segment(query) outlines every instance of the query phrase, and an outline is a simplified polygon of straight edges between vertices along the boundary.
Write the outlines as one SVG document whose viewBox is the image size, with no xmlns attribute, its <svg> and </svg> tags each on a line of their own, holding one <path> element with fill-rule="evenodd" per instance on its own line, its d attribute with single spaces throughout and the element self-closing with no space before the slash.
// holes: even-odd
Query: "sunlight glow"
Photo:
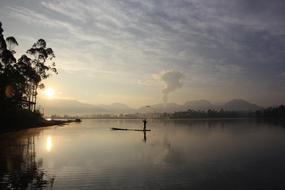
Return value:
<svg viewBox="0 0 285 190">
<path fill-rule="evenodd" d="M 46 147 L 46 149 L 49 153 L 52 149 L 52 138 L 49 134 L 49 136 L 47 136 Z"/>
<path fill-rule="evenodd" d="M 50 99 L 54 97 L 55 93 L 55 90 L 54 89 L 49 87 L 49 88 L 46 89 L 45 94 L 49 99 L 50 97 Z"/>
</svg>

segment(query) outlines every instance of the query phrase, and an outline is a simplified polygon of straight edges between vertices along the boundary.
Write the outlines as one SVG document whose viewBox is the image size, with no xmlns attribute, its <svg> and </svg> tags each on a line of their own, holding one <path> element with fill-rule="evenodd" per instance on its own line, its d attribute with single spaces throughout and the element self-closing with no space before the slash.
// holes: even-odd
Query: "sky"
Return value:
<svg viewBox="0 0 285 190">
<path fill-rule="evenodd" d="M 0 17 L 5 37 L 14 36 L 20 45 L 15 49 L 18 57 L 26 51 L 37 39 L 42 38 L 47 41 L 47 45 L 53 49 L 56 55 L 56 62 L 59 73 L 44 81 L 47 87 L 53 89 L 55 98 L 72 99 L 92 104 L 110 104 L 116 102 L 124 103 L 134 107 L 150 104 L 162 103 L 164 101 L 182 104 L 187 101 L 192 100 L 206 99 L 212 102 L 222 102 L 237 98 L 244 99 L 263 106 L 275 105 L 285 103 L 285 12 L 285 0 L 279 0 L 174 0 L 80 0 L 52 0 L 48 1 L 34 0 L 0 0 Z M 45 97 L 44 93 L 40 91 L 40 96 Z"/>
</svg>

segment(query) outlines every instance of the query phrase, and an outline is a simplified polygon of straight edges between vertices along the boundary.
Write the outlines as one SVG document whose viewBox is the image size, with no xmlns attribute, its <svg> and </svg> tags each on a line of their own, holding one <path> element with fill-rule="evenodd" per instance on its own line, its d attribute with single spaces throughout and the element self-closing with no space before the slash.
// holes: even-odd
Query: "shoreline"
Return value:
<svg viewBox="0 0 285 190">
<path fill-rule="evenodd" d="M 73 122 L 81 122 L 81 119 L 80 121 L 72 120 L 49 120 L 43 119 L 43 120 L 36 122 L 27 123 L 15 122 L 5 122 L 5 126 L 10 126 L 8 127 L 0 127 L 0 134 L 2 134 L 16 131 L 28 129 L 45 127 L 56 126 L 63 126 Z M 21 125 L 21 127 L 17 127 L 17 126 Z"/>
<path fill-rule="evenodd" d="M 65 120 L 67 121 L 61 120 L 45 120 L 37 127 L 46 127 L 55 125 L 59 125 L 60 126 L 65 125 L 72 122 L 76 122 L 73 120 Z"/>
</svg>

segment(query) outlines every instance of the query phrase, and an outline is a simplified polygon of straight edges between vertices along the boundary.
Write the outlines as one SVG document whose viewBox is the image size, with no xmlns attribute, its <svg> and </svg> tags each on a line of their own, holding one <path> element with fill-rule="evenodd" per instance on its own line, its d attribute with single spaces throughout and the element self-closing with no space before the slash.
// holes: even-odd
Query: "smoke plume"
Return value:
<svg viewBox="0 0 285 190">
<path fill-rule="evenodd" d="M 161 91 L 163 96 L 163 98 L 162 96 L 164 102 L 167 103 L 169 94 L 177 89 L 181 88 L 182 86 L 182 84 L 181 79 L 183 78 L 183 74 L 181 72 L 177 71 L 164 71 L 166 72 L 162 72 L 160 75 L 156 75 L 156 78 L 160 80 L 164 85 L 164 86 Z"/>
</svg>

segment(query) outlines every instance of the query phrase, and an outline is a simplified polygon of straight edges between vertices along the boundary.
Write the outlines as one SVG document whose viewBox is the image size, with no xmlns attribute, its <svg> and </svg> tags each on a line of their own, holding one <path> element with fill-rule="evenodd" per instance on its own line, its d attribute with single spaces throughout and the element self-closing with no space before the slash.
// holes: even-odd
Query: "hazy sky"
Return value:
<svg viewBox="0 0 285 190">
<path fill-rule="evenodd" d="M 261 105 L 267 105 L 285 103 L 285 0 L 159 0 L 87 0 L 83 1 L 69 0 L 53 0 L 49 1 L 33 0 L 0 0 L 0 21 L 2 22 L 5 36 L 15 36 L 19 44 L 17 48 L 18 56 L 31 46 L 39 37 L 46 39 L 48 46 L 54 48 L 59 75 L 54 76 L 46 81 L 46 85 L 55 89 L 57 98 L 70 98 L 94 104 L 107 104 L 115 102 L 122 102 L 134 107 L 146 104 L 161 103 L 165 97 L 165 92 L 169 102 L 183 103 L 188 100 L 205 99 L 215 102 L 227 101 L 233 98 L 242 98 Z"/>
</svg>

